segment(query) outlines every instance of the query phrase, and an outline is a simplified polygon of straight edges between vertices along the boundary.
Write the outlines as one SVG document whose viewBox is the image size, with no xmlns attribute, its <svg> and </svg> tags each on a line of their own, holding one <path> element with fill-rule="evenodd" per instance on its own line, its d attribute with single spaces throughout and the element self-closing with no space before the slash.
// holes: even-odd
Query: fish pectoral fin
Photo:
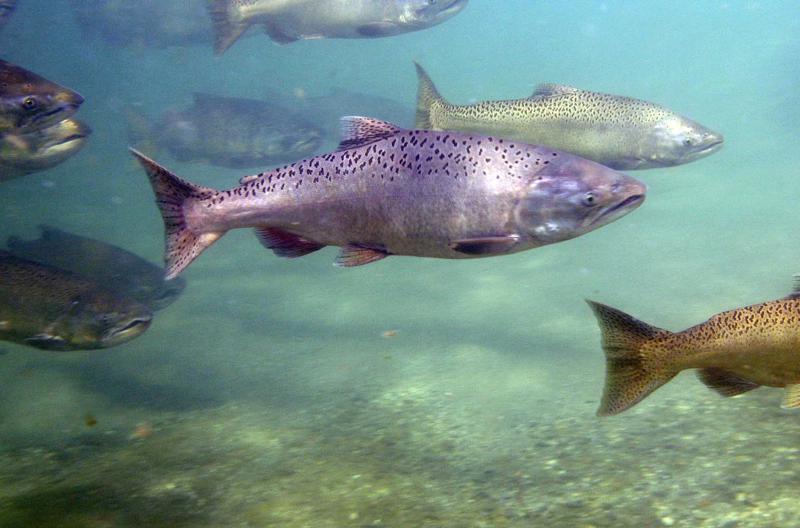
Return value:
<svg viewBox="0 0 800 528">
<path fill-rule="evenodd" d="M 278 26 L 274 24 L 266 23 L 263 26 L 266 34 L 274 41 L 279 44 L 288 44 L 300 40 L 295 36 L 289 35 L 285 32 Z"/>
<path fill-rule="evenodd" d="M 294 258 L 303 256 L 323 248 L 325 245 L 307 239 L 303 237 L 277 228 L 265 227 L 256 227 L 256 234 L 259 240 L 266 248 L 270 249 L 278 256 L 288 258 Z"/>
<path fill-rule="evenodd" d="M 789 384 L 785 386 L 783 398 L 781 404 L 781 408 L 786 409 L 795 409 L 800 408 L 800 384 Z"/>
<path fill-rule="evenodd" d="M 733 397 L 738 396 L 759 387 L 760 385 L 750 380 L 741 377 L 736 374 L 726 370 L 718 368 L 705 368 L 697 371 L 698 378 L 709 388 L 715 391 L 725 397 Z"/>
<path fill-rule="evenodd" d="M 356 244 L 349 244 L 342 247 L 339 255 L 338 255 L 334 264 L 340 267 L 353 267 L 368 264 L 383 259 L 390 254 L 384 249 L 363 246 Z"/>
<path fill-rule="evenodd" d="M 37 348 L 49 350 L 63 350 L 67 344 L 66 340 L 59 336 L 45 333 L 41 333 L 25 339 L 24 342 L 29 345 Z"/>
<path fill-rule="evenodd" d="M 375 22 L 373 23 L 365 24 L 356 28 L 356 32 L 360 35 L 366 37 L 381 37 L 394 35 L 397 31 L 397 29 L 395 25 L 389 22 Z"/>
<path fill-rule="evenodd" d="M 497 255 L 509 252 L 519 241 L 519 235 L 513 234 L 511 235 L 483 237 L 457 240 L 451 243 L 450 247 L 455 251 L 470 255 Z"/>
<path fill-rule="evenodd" d="M 341 131 L 341 141 L 337 150 L 344 150 L 369 144 L 382 139 L 396 135 L 402 129 L 388 122 L 369 117 L 353 116 L 345 116 L 340 119 Z"/>
</svg>

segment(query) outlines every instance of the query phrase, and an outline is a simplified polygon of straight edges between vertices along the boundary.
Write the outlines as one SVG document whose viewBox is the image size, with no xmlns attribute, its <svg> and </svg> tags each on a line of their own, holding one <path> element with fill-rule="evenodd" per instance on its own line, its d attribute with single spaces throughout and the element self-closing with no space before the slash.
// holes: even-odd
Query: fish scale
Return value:
<svg viewBox="0 0 800 528">
<path fill-rule="evenodd" d="M 343 117 L 342 149 L 243 178 L 238 186 L 222 192 L 195 186 L 134 151 L 148 174 L 167 229 L 167 277 L 173 277 L 230 228 L 256 227 L 261 241 L 280 256 L 300 256 L 329 245 L 344 248 L 336 263 L 345 266 L 366 264 L 390 255 L 400 255 L 460 259 L 512 253 L 572 238 L 610 222 L 636 208 L 644 198 L 645 186 L 632 178 L 582 158 L 545 147 L 521 144 L 491 137 L 458 133 L 401 129 L 389 123 L 369 118 Z"/>
</svg>

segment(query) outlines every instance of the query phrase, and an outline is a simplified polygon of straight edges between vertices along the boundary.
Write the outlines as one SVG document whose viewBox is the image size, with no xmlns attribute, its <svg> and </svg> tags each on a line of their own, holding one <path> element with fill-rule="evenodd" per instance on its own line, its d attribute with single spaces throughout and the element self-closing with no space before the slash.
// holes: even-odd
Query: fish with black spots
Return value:
<svg viewBox="0 0 800 528">
<path fill-rule="evenodd" d="M 644 200 L 646 188 L 641 182 L 591 161 L 556 150 L 489 137 L 456 133 L 401 129 L 389 123 L 362 117 L 343 117 L 343 139 L 339 150 L 244 178 L 232 189 L 219 191 L 184 181 L 142 154 L 132 151 L 149 176 L 165 225 L 167 278 L 175 277 L 204 250 L 233 228 L 255 227 L 261 243 L 282 257 L 299 257 L 329 245 L 343 248 L 336 262 L 343 267 L 371 263 L 392 254 L 457 259 L 505 255 L 573 238 L 608 224 L 637 208 Z"/>
</svg>

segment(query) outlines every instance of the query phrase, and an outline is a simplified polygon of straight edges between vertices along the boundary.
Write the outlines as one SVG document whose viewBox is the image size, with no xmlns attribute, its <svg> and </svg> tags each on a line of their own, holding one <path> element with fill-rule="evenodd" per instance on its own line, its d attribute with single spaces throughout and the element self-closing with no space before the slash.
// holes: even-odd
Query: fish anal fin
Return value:
<svg viewBox="0 0 800 528">
<path fill-rule="evenodd" d="M 358 245 L 359 244 L 349 244 L 342 247 L 340 254 L 336 257 L 335 265 L 341 267 L 351 267 L 365 265 L 382 259 L 390 255 L 385 250 L 377 248 Z"/>
<path fill-rule="evenodd" d="M 286 34 L 279 26 L 272 24 L 266 23 L 263 25 L 265 33 L 269 36 L 270 39 L 279 44 L 285 45 L 299 40 L 298 37 Z"/>
<path fill-rule="evenodd" d="M 533 93 L 529 98 L 550 97 L 574 93 L 580 91 L 576 88 L 571 86 L 553 83 L 543 83 L 536 86 Z"/>
<path fill-rule="evenodd" d="M 698 378 L 709 388 L 715 391 L 725 397 L 734 397 L 745 393 L 759 387 L 760 385 L 729 371 L 719 368 L 705 368 L 697 371 Z"/>
<path fill-rule="evenodd" d="M 266 248 L 270 249 L 278 256 L 288 258 L 294 258 L 303 256 L 323 248 L 325 244 L 320 244 L 300 236 L 277 228 L 265 227 L 257 227 L 256 232 L 258 239 Z"/>
<path fill-rule="evenodd" d="M 781 404 L 781 408 L 786 409 L 796 409 L 800 408 L 800 384 L 787 384 L 785 388 L 783 398 Z"/>
<path fill-rule="evenodd" d="M 469 255 L 497 255 L 509 252 L 519 241 L 519 235 L 514 234 L 502 236 L 493 236 L 473 238 L 457 240 L 451 243 L 451 248 L 455 251 Z"/>
<path fill-rule="evenodd" d="M 395 135 L 403 130 L 391 123 L 374 118 L 358 116 L 345 116 L 340 119 L 341 129 L 341 141 L 337 150 L 345 150 L 351 148 L 363 146 Z"/>
</svg>

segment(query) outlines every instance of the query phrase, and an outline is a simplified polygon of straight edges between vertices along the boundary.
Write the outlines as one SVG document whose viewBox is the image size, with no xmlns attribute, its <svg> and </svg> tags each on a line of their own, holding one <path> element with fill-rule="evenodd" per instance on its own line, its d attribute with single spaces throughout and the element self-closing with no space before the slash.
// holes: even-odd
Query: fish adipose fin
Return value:
<svg viewBox="0 0 800 528">
<path fill-rule="evenodd" d="M 187 227 L 184 212 L 184 204 L 189 200 L 207 198 L 218 192 L 212 189 L 195 185 L 180 178 L 134 149 L 130 149 L 145 171 L 150 181 L 165 226 L 166 244 L 165 250 L 166 280 L 174 278 L 192 262 L 203 251 L 221 237 L 225 233 L 195 233 Z"/>
<path fill-rule="evenodd" d="M 781 405 L 782 409 L 795 409 L 800 408 L 800 384 L 791 384 L 785 386 L 784 394 Z"/>
<path fill-rule="evenodd" d="M 388 122 L 369 117 L 353 116 L 345 116 L 340 119 L 341 131 L 341 141 L 337 150 L 346 150 L 352 148 L 364 146 L 382 139 L 393 136 L 404 130 Z"/>
<path fill-rule="evenodd" d="M 698 378 L 709 388 L 726 397 L 733 397 L 738 396 L 759 387 L 760 385 L 751 381 L 741 377 L 734 373 L 718 368 L 705 368 L 697 371 Z"/>
<path fill-rule="evenodd" d="M 606 357 L 606 376 L 603 399 L 597 412 L 598 416 L 608 416 L 620 413 L 636 404 L 675 376 L 678 372 L 661 365 L 648 355 L 653 353 L 644 350 L 644 346 L 659 336 L 668 335 L 667 331 L 649 325 L 619 310 L 593 301 L 587 300 L 596 317 L 602 333 L 602 344 Z"/>
<path fill-rule="evenodd" d="M 457 240 L 450 245 L 452 249 L 459 252 L 470 255 L 483 255 L 483 256 L 504 254 L 510 251 L 519 241 L 519 235 L 514 235 L 476 238 Z"/>
<path fill-rule="evenodd" d="M 295 234 L 275 228 L 267 227 L 256 228 L 256 233 L 261 243 L 267 248 L 272 250 L 277 256 L 289 258 L 294 258 L 303 256 L 321 249 L 325 246 Z"/>
<path fill-rule="evenodd" d="M 248 29 L 250 24 L 245 20 L 241 16 L 236 9 L 235 0 L 210 0 L 208 6 L 208 11 L 213 24 L 215 44 L 214 45 L 214 51 L 216 55 L 221 55 Z"/>
<path fill-rule="evenodd" d="M 415 128 L 420 129 L 438 129 L 433 125 L 431 116 L 432 108 L 437 105 L 442 106 L 447 104 L 438 91 L 430 77 L 421 65 L 414 62 L 418 78 L 417 107 L 416 106 Z"/>
<path fill-rule="evenodd" d="M 362 246 L 355 244 L 350 244 L 343 246 L 334 264 L 340 267 L 353 267 L 368 264 L 383 259 L 389 255 L 386 251 L 381 249 Z"/>
</svg>

